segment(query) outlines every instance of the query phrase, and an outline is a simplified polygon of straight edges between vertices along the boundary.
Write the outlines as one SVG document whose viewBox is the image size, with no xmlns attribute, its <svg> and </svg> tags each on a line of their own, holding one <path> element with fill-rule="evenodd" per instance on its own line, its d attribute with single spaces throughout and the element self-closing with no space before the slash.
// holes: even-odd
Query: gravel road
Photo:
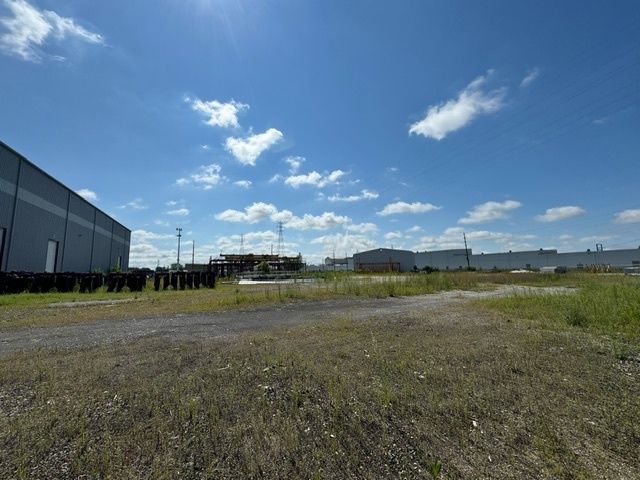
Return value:
<svg viewBox="0 0 640 480">
<path fill-rule="evenodd" d="M 307 322 L 324 321 L 342 317 L 358 319 L 380 316 L 413 315 L 437 310 L 441 318 L 452 318 L 446 313 L 454 310 L 460 315 L 460 308 L 452 308 L 474 298 L 505 296 L 524 287 L 502 287 L 495 290 L 483 292 L 452 291 L 426 295 L 399 297 L 347 299 L 297 303 L 237 310 L 219 311 L 207 313 L 168 315 L 104 320 L 59 327 L 48 327 L 28 328 L 0 332 L 0 354 L 43 348 L 73 348 L 124 342 L 148 336 L 158 336 L 180 341 L 231 337 L 243 332 L 290 326 Z M 69 315 L 73 315 L 73 307 L 68 307 Z"/>
</svg>

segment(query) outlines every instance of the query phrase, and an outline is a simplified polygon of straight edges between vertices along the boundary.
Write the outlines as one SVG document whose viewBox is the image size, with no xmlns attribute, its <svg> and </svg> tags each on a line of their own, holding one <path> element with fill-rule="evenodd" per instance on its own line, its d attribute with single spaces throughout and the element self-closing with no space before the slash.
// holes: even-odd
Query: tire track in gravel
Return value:
<svg viewBox="0 0 640 480">
<path fill-rule="evenodd" d="M 419 313 L 423 311 L 441 312 L 456 304 L 478 298 L 505 296 L 520 290 L 531 291 L 549 291 L 550 289 L 508 286 L 489 291 L 478 292 L 466 291 L 451 291 L 434 294 L 399 297 L 342 299 L 313 302 L 304 302 L 244 309 L 191 314 L 164 315 L 96 321 L 66 326 L 25 328 L 0 332 L 0 354 L 49 348 L 76 348 L 126 342 L 149 336 L 165 337 L 177 341 L 190 341 L 202 339 L 229 338 L 244 332 L 265 330 L 311 322 L 328 321 L 341 317 L 360 319 L 382 316 L 387 317 Z"/>
</svg>

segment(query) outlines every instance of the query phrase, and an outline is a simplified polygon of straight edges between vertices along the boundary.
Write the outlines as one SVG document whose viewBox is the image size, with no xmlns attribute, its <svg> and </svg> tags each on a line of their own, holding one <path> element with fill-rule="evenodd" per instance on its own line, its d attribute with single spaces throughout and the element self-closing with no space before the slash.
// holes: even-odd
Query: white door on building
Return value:
<svg viewBox="0 0 640 480">
<path fill-rule="evenodd" d="M 48 243 L 46 262 L 45 271 L 46 272 L 54 273 L 56 268 L 56 264 L 58 249 L 58 241 L 53 240 L 49 240 Z"/>
<path fill-rule="evenodd" d="M 4 258 L 4 249 L 6 230 L 5 228 L 0 228 L 0 271 L 2 271 L 4 266 L 3 262 Z"/>
</svg>

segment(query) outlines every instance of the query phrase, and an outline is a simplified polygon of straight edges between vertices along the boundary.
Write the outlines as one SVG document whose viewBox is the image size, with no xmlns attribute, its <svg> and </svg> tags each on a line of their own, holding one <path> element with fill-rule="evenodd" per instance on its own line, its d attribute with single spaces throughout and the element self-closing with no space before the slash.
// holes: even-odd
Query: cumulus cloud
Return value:
<svg viewBox="0 0 640 480">
<path fill-rule="evenodd" d="M 458 223 L 465 224 L 472 224 L 483 223 L 495 220 L 508 218 L 507 211 L 519 208 L 522 204 L 519 202 L 511 200 L 500 203 L 491 201 L 480 205 L 476 205 L 472 211 L 467 212 L 469 216 L 458 220 Z"/>
<path fill-rule="evenodd" d="M 422 227 L 416 225 L 406 230 L 409 233 L 415 233 L 423 231 Z"/>
<path fill-rule="evenodd" d="M 77 191 L 76 192 L 76 193 L 88 201 L 96 201 L 99 199 L 97 194 L 93 191 L 89 189 L 81 189 Z"/>
<path fill-rule="evenodd" d="M 350 231 L 357 232 L 355 233 L 365 234 L 369 233 L 369 234 L 378 232 L 378 228 L 375 224 L 371 223 L 363 223 L 359 224 L 351 224 L 345 225 L 345 230 Z"/>
<path fill-rule="evenodd" d="M 133 200 L 132 201 L 120 206 L 120 208 L 124 209 L 125 208 L 131 208 L 135 210 L 143 210 L 148 209 L 148 205 L 144 204 L 142 199 L 141 198 L 137 198 Z"/>
<path fill-rule="evenodd" d="M 271 147 L 283 138 L 283 133 L 273 128 L 269 128 L 266 132 L 250 136 L 246 138 L 239 138 L 231 137 L 227 138 L 225 145 L 226 150 L 230 152 L 239 162 L 245 165 L 255 165 L 256 160 L 260 154 Z"/>
<path fill-rule="evenodd" d="M 243 104 L 232 100 L 227 103 L 223 103 L 216 100 L 207 101 L 203 101 L 199 99 L 192 100 L 187 97 L 186 101 L 190 102 L 192 109 L 202 114 L 208 118 L 203 122 L 208 125 L 216 127 L 235 128 L 239 127 L 238 115 L 241 111 L 249 109 L 249 105 Z M 209 149 L 209 147 L 204 145 L 205 149 Z"/>
<path fill-rule="evenodd" d="M 234 185 L 244 188 L 250 188 L 252 184 L 252 182 L 248 180 L 241 180 L 234 182 Z"/>
<path fill-rule="evenodd" d="M 565 206 L 561 207 L 558 207 L 547 209 L 544 214 L 535 217 L 536 220 L 542 222 L 552 222 L 569 219 L 570 218 L 583 215 L 587 212 L 581 208 L 576 206 Z"/>
<path fill-rule="evenodd" d="M 470 248 L 474 243 L 483 242 L 492 242 L 501 246 L 501 248 L 531 248 L 529 241 L 536 238 L 535 235 L 526 234 L 522 235 L 516 235 L 511 233 L 501 232 L 495 232 L 484 230 L 465 230 L 460 227 L 449 227 L 441 235 L 433 236 L 425 236 L 420 239 L 419 244 L 415 245 L 411 250 L 434 250 L 464 248 L 464 241 L 463 236 L 465 234 Z"/>
<path fill-rule="evenodd" d="M 287 228 L 302 230 L 323 230 L 333 228 L 344 225 L 348 225 L 350 221 L 349 217 L 337 215 L 332 212 L 325 212 L 320 215 L 316 215 L 306 214 L 301 217 L 295 216 L 291 211 L 285 210 L 280 211 L 274 205 L 261 202 L 257 202 L 245 208 L 244 211 L 229 209 L 215 215 L 214 218 L 221 221 L 234 222 L 255 223 L 266 220 L 277 222 L 283 222 Z"/>
<path fill-rule="evenodd" d="M 325 230 L 337 227 L 349 223 L 350 221 L 349 217 L 337 215 L 332 212 L 325 212 L 318 216 L 307 214 L 301 217 L 292 216 L 286 223 L 287 227 L 299 230 Z"/>
<path fill-rule="evenodd" d="M 435 206 L 431 204 L 427 203 L 416 202 L 412 203 L 400 202 L 395 203 L 386 205 L 383 210 L 377 213 L 377 215 L 386 216 L 394 214 L 405 213 L 424 213 L 429 212 L 434 210 L 438 210 L 442 207 Z"/>
<path fill-rule="evenodd" d="M 242 238 L 239 234 L 227 236 L 222 235 L 216 238 L 215 244 L 211 250 L 222 252 L 237 252 L 242 247 L 246 253 L 260 253 L 269 251 L 277 240 L 277 234 L 273 231 L 254 231 L 242 235 Z M 285 248 L 290 248 L 296 245 L 293 243 L 285 242 Z"/>
<path fill-rule="evenodd" d="M 229 209 L 224 211 L 214 216 L 215 219 L 230 222 L 239 222 L 256 223 L 263 220 L 269 219 L 279 211 L 274 205 L 261 202 L 257 202 L 245 208 L 245 212 Z"/>
<path fill-rule="evenodd" d="M 210 164 L 212 165 L 201 166 L 193 173 L 188 177 L 179 178 L 176 182 L 177 185 L 182 186 L 186 186 L 193 185 L 208 190 L 213 188 L 223 182 L 225 179 L 221 174 L 221 166 L 217 164 Z"/>
<path fill-rule="evenodd" d="M 306 161 L 304 157 L 297 156 L 295 157 L 288 157 L 284 159 L 285 162 L 289 164 L 290 168 L 289 173 L 293 175 L 297 173 L 302 163 Z"/>
<path fill-rule="evenodd" d="M 485 92 L 482 88 L 492 72 L 490 70 L 486 76 L 480 76 L 470 83 L 465 89 L 461 91 L 456 99 L 452 99 L 442 104 L 429 107 L 425 118 L 414 124 L 409 128 L 409 133 L 439 140 L 443 139 L 450 133 L 456 131 L 470 123 L 477 116 L 494 112 L 503 107 L 503 100 L 506 94 L 506 88 L 501 88 Z"/>
<path fill-rule="evenodd" d="M 186 216 L 190 213 L 188 209 L 184 208 L 179 208 L 181 209 L 172 210 L 165 212 L 169 215 L 180 216 Z"/>
<path fill-rule="evenodd" d="M 384 238 L 387 240 L 393 240 L 400 239 L 404 237 L 404 235 L 400 232 L 394 231 L 396 232 L 389 232 L 384 235 Z"/>
<path fill-rule="evenodd" d="M 96 33 L 91 32 L 76 24 L 73 19 L 59 16 L 56 12 L 45 10 L 40 10 L 33 6 L 25 0 L 3 0 L 13 16 L 0 18 L 0 23 L 4 28 L 5 32 L 0 36 L 0 50 L 7 54 L 18 57 L 26 61 L 39 62 L 45 57 L 59 60 L 64 58 L 57 55 L 48 55 L 42 52 L 41 47 L 52 38 L 60 42 L 70 37 L 75 37 L 89 43 L 98 44 L 105 44 L 103 37 Z"/>
<path fill-rule="evenodd" d="M 168 266 L 176 260 L 175 237 L 173 234 L 161 234 L 154 232 L 139 229 L 131 232 L 131 243 L 129 261 L 129 267 L 148 267 L 159 263 L 164 266 Z"/>
<path fill-rule="evenodd" d="M 366 200 L 378 198 L 379 194 L 365 189 L 361 191 L 359 195 L 345 196 L 335 195 L 327 197 L 330 202 L 353 202 L 362 200 Z"/>
<path fill-rule="evenodd" d="M 294 188 L 298 188 L 303 185 L 310 185 L 318 188 L 322 188 L 328 185 L 339 183 L 340 178 L 344 176 L 347 173 L 340 170 L 336 170 L 329 173 L 321 174 L 315 171 L 307 174 L 293 175 L 286 178 L 284 183 Z"/>
<path fill-rule="evenodd" d="M 629 209 L 615 214 L 615 222 L 620 223 L 640 223 L 640 209 Z"/>
<path fill-rule="evenodd" d="M 320 254 L 310 256 L 306 259 L 310 262 L 322 263 L 326 257 L 341 257 L 360 251 L 365 251 L 373 249 L 377 247 L 376 242 L 366 235 L 356 235 L 340 233 L 329 235 L 324 235 L 311 240 L 310 244 L 323 246 Z"/>
</svg>

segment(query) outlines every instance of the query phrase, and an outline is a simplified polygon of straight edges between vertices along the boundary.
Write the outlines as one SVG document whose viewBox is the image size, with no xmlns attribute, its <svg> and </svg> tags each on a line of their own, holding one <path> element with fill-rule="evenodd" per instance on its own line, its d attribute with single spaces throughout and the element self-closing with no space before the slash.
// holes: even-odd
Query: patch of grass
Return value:
<svg viewBox="0 0 640 480">
<path fill-rule="evenodd" d="M 617 283 L 606 283 L 591 281 L 573 293 L 551 293 L 541 294 L 533 292 L 516 295 L 506 298 L 483 299 L 481 303 L 509 314 L 532 320 L 534 324 L 558 327 L 566 326 L 592 329 L 611 334 L 620 334 L 633 337 L 640 335 L 640 282 L 633 278 L 617 277 Z"/>
</svg>

